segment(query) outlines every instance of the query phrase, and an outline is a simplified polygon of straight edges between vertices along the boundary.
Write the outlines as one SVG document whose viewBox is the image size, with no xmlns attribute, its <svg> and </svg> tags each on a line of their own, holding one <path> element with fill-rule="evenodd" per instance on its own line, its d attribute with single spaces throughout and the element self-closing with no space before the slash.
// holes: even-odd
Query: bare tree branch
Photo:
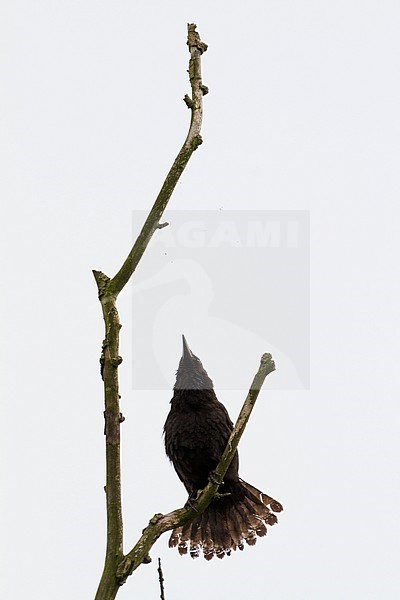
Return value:
<svg viewBox="0 0 400 600">
<path fill-rule="evenodd" d="M 192 92 L 192 98 L 190 99 L 191 121 L 187 137 L 172 166 L 167 176 L 156 200 L 136 241 L 127 258 L 119 271 L 108 284 L 108 290 L 116 297 L 129 280 L 142 256 L 155 230 L 159 228 L 159 222 L 176 185 L 192 154 L 203 141 L 200 135 L 203 113 L 203 95 L 209 90 L 202 84 L 201 65 L 201 56 L 207 49 L 207 45 L 202 42 L 194 24 L 188 24 L 188 38 L 187 42 L 191 56 L 189 64 L 189 75 Z"/>
<path fill-rule="evenodd" d="M 95 271 L 94 275 L 98 284 L 99 294 L 102 306 L 106 332 L 100 360 L 102 377 L 104 382 L 105 404 L 106 470 L 106 487 L 105 485 L 107 516 L 107 541 L 105 563 L 102 576 L 96 596 L 96 600 L 113 600 L 119 587 L 116 578 L 116 568 L 122 557 L 123 530 L 121 498 L 120 438 L 120 428 L 121 416 L 119 402 L 118 366 L 123 361 L 119 354 L 119 340 L 120 322 L 114 298 L 104 292 L 104 287 L 108 278 L 100 272 Z"/>
<path fill-rule="evenodd" d="M 104 383 L 105 405 L 106 472 L 107 543 L 104 569 L 96 595 L 96 600 L 114 600 L 120 584 L 116 575 L 117 568 L 123 557 L 123 531 L 121 493 L 120 443 L 120 424 L 123 420 L 120 410 L 119 399 L 118 367 L 122 361 L 119 352 L 119 334 L 121 326 L 116 305 L 117 296 L 129 280 L 142 256 L 154 232 L 167 224 L 160 224 L 160 220 L 175 187 L 192 154 L 202 142 L 200 134 L 203 108 L 202 99 L 206 89 L 202 83 L 201 72 L 201 56 L 208 46 L 202 42 L 194 24 L 188 24 L 188 44 L 191 57 L 189 63 L 189 77 L 192 90 L 191 121 L 187 137 L 168 174 L 145 223 L 130 253 L 118 273 L 111 279 L 100 271 L 93 271 L 102 308 L 105 327 L 105 334 L 100 361 L 101 365 L 101 373 Z M 146 556 L 142 555 L 141 562 L 146 562 Z"/>
<path fill-rule="evenodd" d="M 202 142 L 200 132 L 202 121 L 202 96 L 208 92 L 201 79 L 201 55 L 208 47 L 201 41 L 194 24 L 188 24 L 188 44 L 190 53 L 189 74 L 192 91 L 192 99 L 185 95 L 185 102 L 191 111 L 191 122 L 187 137 L 166 178 L 158 196 L 140 233 L 127 258 L 118 273 L 111 279 L 100 271 L 92 271 L 96 280 L 105 324 L 105 334 L 100 361 L 105 393 L 106 477 L 107 543 L 104 569 L 95 600 L 114 600 L 119 588 L 140 564 L 150 562 L 149 551 L 161 534 L 191 521 L 206 509 L 214 497 L 234 455 L 262 385 L 267 375 L 276 368 L 270 354 L 264 354 L 241 411 L 220 461 L 207 486 L 199 494 L 193 507 L 179 509 L 165 515 L 157 514 L 151 519 L 137 543 L 127 555 L 123 555 L 123 531 L 121 497 L 120 444 L 120 424 L 123 420 L 119 404 L 118 367 L 122 361 L 119 352 L 119 334 L 121 326 L 116 305 L 117 296 L 129 280 L 155 231 L 168 225 L 159 221 L 181 175 L 192 154 Z"/>
<path fill-rule="evenodd" d="M 212 475 L 212 479 L 200 493 L 195 502 L 195 506 L 178 509 L 165 515 L 161 514 L 154 515 L 149 524 L 143 531 L 142 535 L 136 544 L 120 563 L 117 570 L 117 577 L 121 586 L 126 580 L 142 562 L 144 558 L 148 558 L 150 549 L 159 537 L 165 532 L 190 522 L 205 510 L 217 492 L 219 486 L 235 454 L 238 444 L 246 426 L 262 386 L 267 375 L 276 369 L 271 354 L 264 354 L 261 359 L 260 366 L 254 378 L 242 408 L 218 465 Z"/>
</svg>

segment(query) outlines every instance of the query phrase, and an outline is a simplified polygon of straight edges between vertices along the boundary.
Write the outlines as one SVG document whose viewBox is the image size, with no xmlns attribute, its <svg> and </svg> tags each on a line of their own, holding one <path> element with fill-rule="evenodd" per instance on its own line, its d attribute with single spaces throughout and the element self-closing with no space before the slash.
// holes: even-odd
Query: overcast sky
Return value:
<svg viewBox="0 0 400 600">
<path fill-rule="evenodd" d="M 394 599 L 400 597 L 399 552 L 399 308 L 399 24 L 400 10 L 397 1 L 328 1 L 168 2 L 16 0 L 4 3 L 1 16 L 2 74 L 2 298 L 3 339 L 2 350 L 3 441 L 7 449 L 5 530 L 3 599 L 93 599 L 103 566 L 105 542 L 103 399 L 98 362 L 104 327 L 91 268 L 115 274 L 141 227 L 138 211 L 149 209 L 187 132 L 190 114 L 181 99 L 190 90 L 187 75 L 186 22 L 195 22 L 209 48 L 203 59 L 203 77 L 211 92 L 205 97 L 204 144 L 196 151 L 174 194 L 165 217 L 171 227 L 161 230 L 138 269 L 136 281 L 120 294 L 121 364 L 123 495 L 126 551 L 132 546 L 152 514 L 180 507 L 187 497 L 164 453 L 162 436 L 184 332 L 194 352 L 200 356 L 232 418 L 236 417 L 262 352 L 271 351 L 277 359 L 277 372 L 268 378 L 240 447 L 242 477 L 281 501 L 286 509 L 266 539 L 223 561 L 183 558 L 161 538 L 152 550 L 153 564 L 142 566 L 119 592 L 118 600 L 158 598 L 157 557 L 162 556 L 167 600 L 253 596 L 275 600 Z M 265 248 L 252 254 L 240 235 L 220 252 L 204 242 L 204 251 L 162 246 L 162 236 L 174 235 L 183 209 L 206 234 L 229 222 L 233 228 L 268 210 L 268 222 L 309 222 L 310 229 L 287 263 L 280 245 L 274 261 Z M 138 390 L 134 364 L 149 373 L 144 391 Z M 139 360 L 136 349 L 143 339 L 148 353 Z"/>
</svg>

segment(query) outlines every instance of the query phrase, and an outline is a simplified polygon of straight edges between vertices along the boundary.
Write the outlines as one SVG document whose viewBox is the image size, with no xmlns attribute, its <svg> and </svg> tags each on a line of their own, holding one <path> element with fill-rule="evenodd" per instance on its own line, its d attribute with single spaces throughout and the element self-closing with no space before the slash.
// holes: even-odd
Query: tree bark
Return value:
<svg viewBox="0 0 400 600">
<path fill-rule="evenodd" d="M 121 490 L 120 446 L 120 424 L 123 419 L 120 411 L 118 373 L 118 368 L 122 360 L 119 354 L 119 332 L 121 327 L 116 302 L 118 295 L 130 279 L 148 244 L 155 231 L 165 225 L 160 225 L 160 220 L 175 187 L 192 154 L 202 142 L 200 134 L 203 110 L 203 95 L 209 90 L 202 84 L 201 69 L 201 56 L 208 46 L 202 42 L 194 24 L 188 24 L 188 44 L 191 57 L 189 63 L 189 75 L 192 92 L 192 97 L 185 96 L 185 102 L 191 111 L 191 120 L 187 137 L 168 174 L 145 223 L 136 241 L 121 268 L 112 279 L 100 271 L 92 271 L 97 283 L 99 299 L 101 303 L 105 328 L 105 337 L 102 348 L 101 361 L 101 374 L 104 382 L 106 454 L 106 479 L 107 541 L 105 563 L 95 600 L 114 600 L 122 579 L 117 577 L 117 570 L 123 558 L 123 532 Z M 146 562 L 145 555 L 141 562 Z"/>
<path fill-rule="evenodd" d="M 191 112 L 191 121 L 187 137 L 166 178 L 158 196 L 135 243 L 122 266 L 115 276 L 111 279 L 100 271 L 92 271 L 97 283 L 99 299 L 101 303 L 105 328 L 105 334 L 100 361 L 104 388 L 105 405 L 106 475 L 107 542 L 104 568 L 95 600 L 114 600 L 120 587 L 139 565 L 150 562 L 149 551 L 162 533 L 189 522 L 206 509 L 214 497 L 234 455 L 262 385 L 267 375 L 276 368 L 270 354 L 264 354 L 241 411 L 220 461 L 213 475 L 213 480 L 201 491 L 191 507 L 178 509 L 165 515 L 157 514 L 151 519 L 137 543 L 127 554 L 123 555 L 123 532 L 121 492 L 120 441 L 120 424 L 124 419 L 120 411 L 118 373 L 118 368 L 122 361 L 119 351 L 119 335 L 121 326 L 116 303 L 118 295 L 130 279 L 148 244 L 155 231 L 164 227 L 160 220 L 175 187 L 192 154 L 202 142 L 200 134 L 202 119 L 202 97 L 208 91 L 201 81 L 201 56 L 208 47 L 201 40 L 194 24 L 188 24 L 188 45 L 191 56 L 189 64 L 189 75 L 193 97 L 185 96 L 184 100 Z"/>
</svg>

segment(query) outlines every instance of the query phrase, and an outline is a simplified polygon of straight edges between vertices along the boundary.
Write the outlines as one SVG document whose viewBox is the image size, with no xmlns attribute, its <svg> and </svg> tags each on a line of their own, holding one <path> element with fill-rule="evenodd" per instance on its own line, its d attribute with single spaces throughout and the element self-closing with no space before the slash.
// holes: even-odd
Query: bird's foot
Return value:
<svg viewBox="0 0 400 600">
<path fill-rule="evenodd" d="M 214 499 L 220 499 L 229 496 L 231 496 L 231 492 L 219 493 L 217 492 L 214 497 Z"/>
<path fill-rule="evenodd" d="M 214 484 L 221 485 L 223 482 L 223 478 L 215 471 L 211 471 L 209 474 L 208 478 L 210 482 Z"/>
<path fill-rule="evenodd" d="M 198 491 L 196 490 L 190 494 L 184 506 L 184 508 L 188 509 L 189 508 L 193 510 L 197 513 L 198 512 L 197 507 L 197 503 Z"/>
</svg>

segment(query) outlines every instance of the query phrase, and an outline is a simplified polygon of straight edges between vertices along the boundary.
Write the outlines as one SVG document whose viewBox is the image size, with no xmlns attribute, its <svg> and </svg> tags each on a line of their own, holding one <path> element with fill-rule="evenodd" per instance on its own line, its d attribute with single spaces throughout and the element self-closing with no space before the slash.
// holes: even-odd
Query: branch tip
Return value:
<svg viewBox="0 0 400 600">
<path fill-rule="evenodd" d="M 202 55 L 207 49 L 208 45 L 204 42 L 202 42 L 199 33 L 196 31 L 197 25 L 193 23 L 191 24 L 188 23 L 188 37 L 187 44 L 191 52 L 192 48 L 197 48 Z"/>
<path fill-rule="evenodd" d="M 274 361 L 271 354 L 269 353 L 264 353 L 261 358 L 260 367 L 268 374 L 276 370 L 275 362 Z"/>
<path fill-rule="evenodd" d="M 98 289 L 98 295 L 99 299 L 101 299 L 105 292 L 107 285 L 110 280 L 111 279 L 102 272 L 96 270 L 92 270 Z"/>
</svg>

